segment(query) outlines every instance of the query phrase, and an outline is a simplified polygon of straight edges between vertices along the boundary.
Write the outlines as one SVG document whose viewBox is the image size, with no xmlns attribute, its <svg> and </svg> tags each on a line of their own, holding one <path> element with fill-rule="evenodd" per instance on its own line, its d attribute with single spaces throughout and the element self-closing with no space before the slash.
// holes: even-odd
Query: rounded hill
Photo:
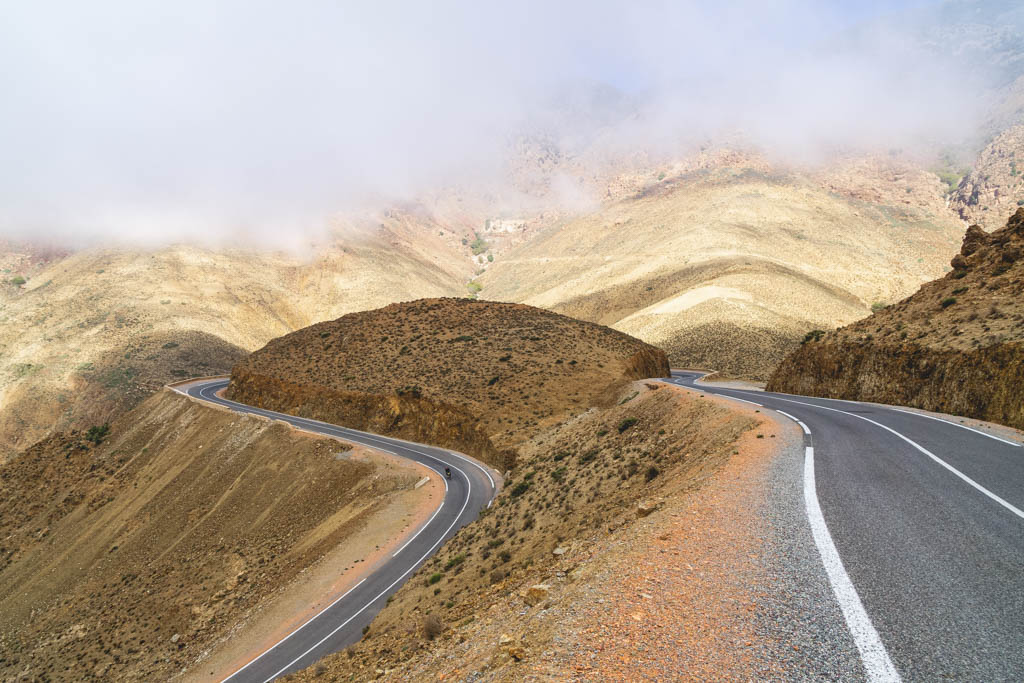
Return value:
<svg viewBox="0 0 1024 683">
<path fill-rule="evenodd" d="M 511 464 L 511 446 L 545 428 L 593 406 L 610 404 L 625 384 L 635 379 L 669 375 L 667 356 L 660 349 L 601 325 L 578 320 L 525 305 L 441 297 L 396 304 L 313 325 L 274 340 L 235 366 L 228 396 L 250 404 L 418 440 L 462 448 L 502 466 Z"/>
</svg>

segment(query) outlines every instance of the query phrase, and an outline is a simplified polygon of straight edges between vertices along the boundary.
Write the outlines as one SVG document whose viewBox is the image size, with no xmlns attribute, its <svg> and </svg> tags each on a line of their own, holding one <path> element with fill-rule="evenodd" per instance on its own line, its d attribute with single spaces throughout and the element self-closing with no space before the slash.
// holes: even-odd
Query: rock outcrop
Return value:
<svg viewBox="0 0 1024 683">
<path fill-rule="evenodd" d="M 1024 429 L 1024 214 L 1024 209 L 1018 209 L 1006 226 L 990 234 L 975 225 L 967 230 L 961 251 L 951 260 L 952 271 L 942 278 L 926 284 L 912 296 L 852 325 L 824 334 L 809 334 L 803 345 L 780 364 L 768 384 L 768 390 L 818 396 L 899 404 L 992 421 Z"/>
</svg>

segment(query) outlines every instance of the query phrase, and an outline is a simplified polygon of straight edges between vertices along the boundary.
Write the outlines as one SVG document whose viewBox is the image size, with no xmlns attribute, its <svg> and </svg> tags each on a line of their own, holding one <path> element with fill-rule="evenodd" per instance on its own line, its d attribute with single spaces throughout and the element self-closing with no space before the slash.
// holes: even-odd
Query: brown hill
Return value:
<svg viewBox="0 0 1024 683">
<path fill-rule="evenodd" d="M 318 321 L 396 301 L 462 293 L 471 269 L 468 250 L 450 230 L 442 233 L 425 219 L 394 213 L 383 227 L 354 230 L 305 259 L 290 255 L 176 246 L 153 251 L 125 250 L 86 250 L 48 261 L 27 274 L 24 286 L 0 285 L 0 460 L 52 433 L 108 421 L 169 382 L 188 376 L 226 373 L 242 356 L 273 338 Z"/>
<path fill-rule="evenodd" d="M 633 379 L 669 375 L 668 361 L 662 351 L 614 330 L 523 305 L 475 301 L 468 299 L 426 299 L 353 314 L 312 326 L 274 340 L 234 367 L 228 395 L 245 403 L 413 439 L 460 448 L 504 467 L 511 464 L 509 448 L 526 437 L 595 405 L 608 405 L 626 383 Z"/>
<path fill-rule="evenodd" d="M 115 422 L 106 436 L 78 433 L 53 435 L 0 467 L 0 680 L 169 680 L 230 635 L 235 637 L 295 580 L 318 574 L 319 561 L 344 542 L 350 545 L 363 558 L 404 524 L 391 521 L 397 503 L 404 513 L 420 471 L 359 455 L 335 440 L 302 435 L 281 424 L 212 409 L 165 390 Z M 381 529 L 382 537 L 365 542 L 365 528 Z M 248 642 L 258 642 L 268 635 L 263 629 Z"/>
<path fill-rule="evenodd" d="M 836 331 L 812 336 L 778 367 L 767 387 L 774 391 L 907 405 L 998 422 L 1024 429 L 1024 209 L 1018 209 L 1003 229 L 988 234 L 978 226 L 968 228 L 961 251 L 952 261 L 952 272 L 923 286 L 916 294 L 869 317 Z"/>
<path fill-rule="evenodd" d="M 919 285 L 942 274 L 955 249 L 962 227 L 945 205 L 945 187 L 938 177 L 898 158 L 848 159 L 815 172 L 772 165 L 756 156 L 711 151 L 646 176 L 641 189 L 582 216 L 560 222 L 496 260 L 479 279 L 482 298 L 526 303 L 611 326 L 665 349 L 674 365 L 713 367 L 732 375 L 764 379 L 809 329 L 834 327 L 864 317 L 875 305 L 893 302 L 913 292 Z"/>
</svg>

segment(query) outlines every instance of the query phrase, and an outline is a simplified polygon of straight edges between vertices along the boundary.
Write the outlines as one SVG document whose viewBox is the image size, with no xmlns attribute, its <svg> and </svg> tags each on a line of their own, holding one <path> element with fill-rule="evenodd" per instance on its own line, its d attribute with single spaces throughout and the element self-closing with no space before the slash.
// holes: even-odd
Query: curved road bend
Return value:
<svg viewBox="0 0 1024 683">
<path fill-rule="evenodd" d="M 362 636 L 362 630 L 386 604 L 387 597 L 396 591 L 424 561 L 436 552 L 447 539 L 476 518 L 480 509 L 489 506 L 497 492 L 496 479 L 486 467 L 469 458 L 445 449 L 413 443 L 350 429 L 317 421 L 253 407 L 219 397 L 216 393 L 228 385 L 228 379 L 200 380 L 174 388 L 181 393 L 243 413 L 259 415 L 287 422 L 303 430 L 332 436 L 404 457 L 433 469 L 443 476 L 445 465 L 452 469 L 452 479 L 447 481 L 444 502 L 422 528 L 371 574 L 311 619 L 225 680 L 234 683 L 262 683 L 307 667 L 322 657 L 358 641 Z"/>
<path fill-rule="evenodd" d="M 948 421 L 883 405 L 726 388 L 694 383 L 706 373 L 673 371 L 671 382 L 705 393 L 728 397 L 769 408 L 799 422 L 805 433 L 804 496 L 809 523 L 832 588 L 861 656 L 867 678 L 875 680 L 1024 680 L 1024 450 L 1018 442 Z"/>
</svg>

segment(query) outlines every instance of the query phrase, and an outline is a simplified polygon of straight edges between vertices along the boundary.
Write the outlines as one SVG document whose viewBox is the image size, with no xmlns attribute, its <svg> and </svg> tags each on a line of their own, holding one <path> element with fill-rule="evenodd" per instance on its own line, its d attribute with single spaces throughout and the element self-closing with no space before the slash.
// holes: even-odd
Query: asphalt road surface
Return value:
<svg viewBox="0 0 1024 683">
<path fill-rule="evenodd" d="M 674 371 L 670 382 L 772 409 L 799 423 L 804 432 L 803 491 L 808 522 L 831 587 L 870 680 L 1024 681 L 1024 449 L 1014 439 L 959 424 L 959 417 L 940 419 L 890 406 L 716 387 L 695 382 L 705 373 Z"/>
<path fill-rule="evenodd" d="M 446 491 L 443 503 L 425 525 L 408 541 L 370 575 L 310 620 L 226 679 L 234 683 L 257 682 L 262 683 L 307 667 L 322 657 L 358 641 L 362 636 L 362 631 L 386 603 L 388 596 L 397 591 L 416 569 L 462 527 L 474 520 L 482 508 L 489 506 L 497 492 L 494 476 L 480 463 L 445 449 L 417 444 L 249 406 L 218 397 L 215 393 L 227 386 L 228 379 L 200 381 L 177 387 L 178 391 L 198 399 L 227 407 L 241 413 L 260 415 L 287 422 L 306 431 L 329 435 L 391 453 L 420 463 L 438 472 L 444 479 L 444 467 L 451 467 L 452 478 L 446 481 Z"/>
</svg>

